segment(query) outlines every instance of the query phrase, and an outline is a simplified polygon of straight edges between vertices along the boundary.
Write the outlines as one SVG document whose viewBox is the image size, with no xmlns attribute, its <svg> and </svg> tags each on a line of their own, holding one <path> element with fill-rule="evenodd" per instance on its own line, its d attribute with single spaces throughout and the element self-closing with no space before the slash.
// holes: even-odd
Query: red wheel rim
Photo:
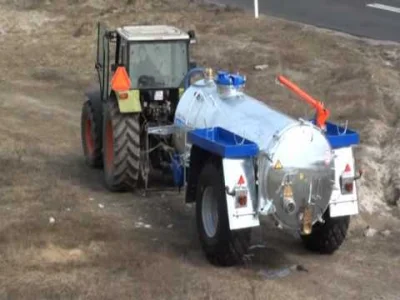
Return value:
<svg viewBox="0 0 400 300">
<path fill-rule="evenodd" d="M 112 168 L 113 164 L 114 153 L 113 136 L 113 131 L 111 121 L 108 121 L 106 127 L 106 165 L 108 169 Z"/>
<path fill-rule="evenodd" d="M 94 150 L 94 143 L 92 135 L 92 128 L 91 121 L 88 117 L 86 120 L 85 133 L 86 142 L 88 154 L 91 155 L 93 154 Z"/>
</svg>

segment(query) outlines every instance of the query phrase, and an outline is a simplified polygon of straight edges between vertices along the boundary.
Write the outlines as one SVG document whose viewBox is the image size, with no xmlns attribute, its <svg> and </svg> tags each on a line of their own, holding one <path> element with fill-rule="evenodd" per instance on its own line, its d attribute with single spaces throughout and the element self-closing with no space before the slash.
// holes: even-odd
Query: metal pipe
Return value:
<svg viewBox="0 0 400 300">
<path fill-rule="evenodd" d="M 316 125 L 321 128 L 324 128 L 326 120 L 328 119 L 330 115 L 330 111 L 324 107 L 324 105 L 319 101 L 315 99 L 305 92 L 292 82 L 280 74 L 277 78 L 278 81 L 301 98 L 303 100 L 315 108 L 317 113 L 316 120 Z"/>
<path fill-rule="evenodd" d="M 199 68 L 194 68 L 190 70 L 189 71 L 186 75 L 184 79 L 184 89 L 186 90 L 190 85 L 190 80 L 194 73 L 200 73 L 204 74 L 204 68 L 197 67 Z"/>
</svg>

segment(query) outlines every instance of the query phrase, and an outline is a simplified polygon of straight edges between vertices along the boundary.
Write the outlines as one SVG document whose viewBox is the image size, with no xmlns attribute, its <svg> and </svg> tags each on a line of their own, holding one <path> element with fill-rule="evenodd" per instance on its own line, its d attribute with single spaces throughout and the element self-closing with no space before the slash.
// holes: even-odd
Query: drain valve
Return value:
<svg viewBox="0 0 400 300">
<path fill-rule="evenodd" d="M 294 213 L 296 209 L 296 204 L 293 198 L 293 193 L 292 186 L 289 184 L 285 184 L 283 191 L 283 207 L 286 213 L 289 214 L 289 215 Z"/>
<path fill-rule="evenodd" d="M 313 206 L 310 205 L 306 206 L 302 215 L 302 233 L 303 235 L 307 235 L 311 234 L 312 230 L 312 207 Z"/>
</svg>

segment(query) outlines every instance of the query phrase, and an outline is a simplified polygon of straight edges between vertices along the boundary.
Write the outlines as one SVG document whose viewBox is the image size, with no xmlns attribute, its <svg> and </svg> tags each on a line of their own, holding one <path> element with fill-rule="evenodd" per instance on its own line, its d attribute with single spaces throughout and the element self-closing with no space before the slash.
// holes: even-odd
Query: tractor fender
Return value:
<svg viewBox="0 0 400 300">
<path fill-rule="evenodd" d="M 102 116 L 102 104 L 101 93 L 100 88 L 96 87 L 91 87 L 87 89 L 84 94 L 85 94 L 86 100 L 89 100 L 97 113 L 98 111 Z"/>
<path fill-rule="evenodd" d="M 191 148 L 190 157 L 189 168 L 187 176 L 187 185 L 185 197 L 185 203 L 191 203 L 195 202 L 197 183 L 199 179 L 199 175 L 205 163 L 213 154 L 193 144 Z"/>
<path fill-rule="evenodd" d="M 82 143 L 85 155 L 90 166 L 93 167 L 102 167 L 102 144 L 103 110 L 100 89 L 93 88 L 85 91 L 85 101 L 83 104 L 81 118 L 81 127 Z M 90 135 L 93 145 L 93 149 L 92 153 L 87 153 L 87 141 L 88 135 L 86 131 L 87 125 L 87 120 L 91 127 L 90 130 L 91 134 Z"/>
</svg>

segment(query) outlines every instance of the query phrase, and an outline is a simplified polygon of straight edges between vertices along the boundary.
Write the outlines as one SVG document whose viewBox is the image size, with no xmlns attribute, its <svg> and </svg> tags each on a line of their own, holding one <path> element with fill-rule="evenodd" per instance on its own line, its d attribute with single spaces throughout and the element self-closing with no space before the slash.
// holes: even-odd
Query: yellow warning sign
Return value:
<svg viewBox="0 0 400 300">
<path fill-rule="evenodd" d="M 281 160 L 277 160 L 276 165 L 275 163 L 274 169 L 282 169 L 282 165 L 280 161 Z"/>
</svg>

